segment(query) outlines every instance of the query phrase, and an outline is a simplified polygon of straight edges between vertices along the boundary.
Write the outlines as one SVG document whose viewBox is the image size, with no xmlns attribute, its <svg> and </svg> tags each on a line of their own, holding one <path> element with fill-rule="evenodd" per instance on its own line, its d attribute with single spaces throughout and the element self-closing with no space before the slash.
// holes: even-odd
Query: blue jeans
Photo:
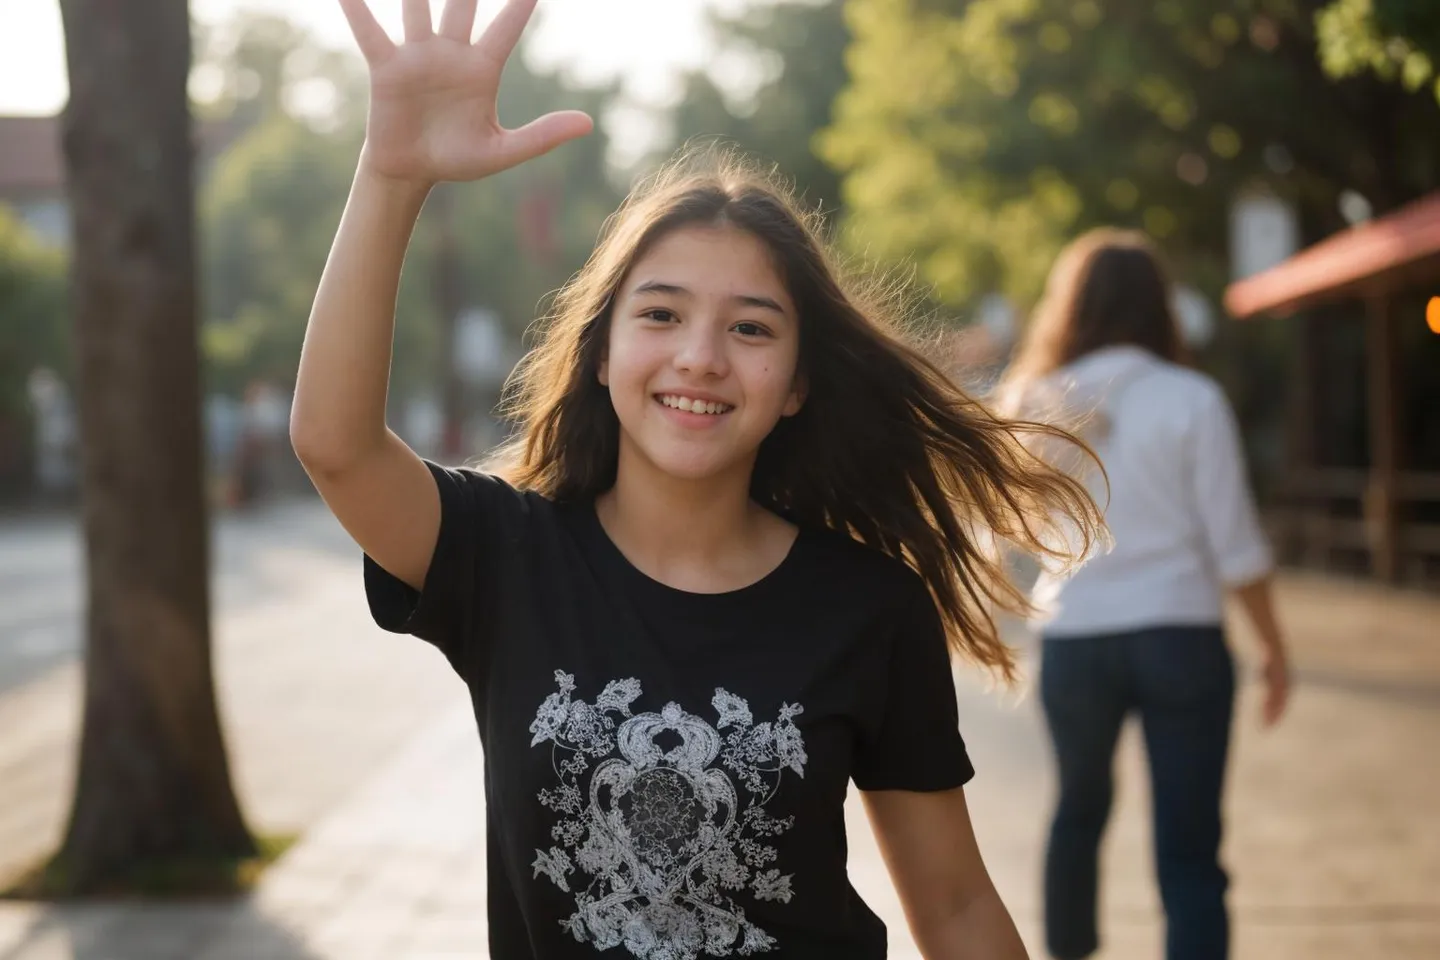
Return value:
<svg viewBox="0 0 1440 960">
<path fill-rule="evenodd" d="M 1047 948 L 1058 960 L 1079 960 L 1098 949 L 1097 910 L 1098 850 L 1111 808 L 1113 752 L 1124 719 L 1134 711 L 1142 723 L 1151 774 L 1156 868 L 1167 924 L 1167 960 L 1223 960 L 1228 956 L 1229 926 L 1225 897 L 1229 878 L 1219 862 L 1222 794 L 1235 689 L 1234 664 L 1220 627 L 1172 626 L 1117 634 L 1043 639 L 1040 693 L 1059 768 L 1059 796 L 1051 827 L 1045 863 L 1044 890 Z"/>
</svg>

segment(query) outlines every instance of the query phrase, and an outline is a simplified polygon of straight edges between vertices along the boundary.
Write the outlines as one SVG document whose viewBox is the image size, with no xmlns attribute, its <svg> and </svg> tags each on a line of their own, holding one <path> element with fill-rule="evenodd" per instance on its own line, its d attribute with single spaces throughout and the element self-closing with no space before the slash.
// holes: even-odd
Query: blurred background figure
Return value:
<svg viewBox="0 0 1440 960">
<path fill-rule="evenodd" d="M 1042 639 L 1041 698 L 1058 768 L 1059 792 L 1044 860 L 1046 946 L 1060 960 L 1083 958 L 1097 950 L 1098 851 L 1112 804 L 1112 760 L 1124 720 L 1138 713 L 1147 747 L 1153 797 L 1157 872 L 1166 916 L 1168 960 L 1217 960 L 1228 955 L 1227 875 L 1219 860 L 1222 794 L 1235 689 L 1235 670 L 1223 629 L 1225 593 L 1239 597 L 1264 647 L 1264 723 L 1274 723 L 1284 708 L 1288 685 L 1285 652 L 1269 594 L 1272 560 L 1248 486 L 1240 434 L 1225 394 L 1209 377 L 1187 367 L 1170 283 L 1152 245 L 1139 233 L 1099 228 L 1082 236 L 1062 252 L 1001 389 L 1002 404 L 1024 416 L 1072 428 L 1091 445 L 1104 469 L 1087 471 L 1087 482 L 1106 512 L 1114 547 L 1066 578 L 1043 572 L 1033 592 Z"/>
<path fill-rule="evenodd" d="M 33 439 L 34 443 L 35 483 L 40 497 L 47 502 L 60 502 L 74 493 L 78 478 L 77 450 L 76 443 L 78 435 L 74 405 L 67 385 L 50 369 L 41 367 L 33 370 L 27 384 L 31 411 L 34 418 Z"/>
<path fill-rule="evenodd" d="M 236 504 L 250 504 L 265 498 L 274 492 L 281 479 L 280 472 L 289 456 L 287 432 L 289 415 L 289 402 L 277 387 L 265 381 L 255 381 L 248 386 L 242 407 L 241 428 L 234 469 L 235 499 Z"/>
</svg>

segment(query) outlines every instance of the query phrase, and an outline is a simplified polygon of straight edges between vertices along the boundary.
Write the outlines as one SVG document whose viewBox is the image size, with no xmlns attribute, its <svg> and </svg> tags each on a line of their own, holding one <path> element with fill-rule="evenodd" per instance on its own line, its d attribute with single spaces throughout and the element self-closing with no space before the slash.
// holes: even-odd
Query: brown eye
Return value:
<svg viewBox="0 0 1440 960">
<path fill-rule="evenodd" d="M 656 308 L 644 312 L 640 315 L 646 318 L 653 319 L 661 323 L 669 323 L 678 318 L 673 312 L 663 308 Z"/>
</svg>

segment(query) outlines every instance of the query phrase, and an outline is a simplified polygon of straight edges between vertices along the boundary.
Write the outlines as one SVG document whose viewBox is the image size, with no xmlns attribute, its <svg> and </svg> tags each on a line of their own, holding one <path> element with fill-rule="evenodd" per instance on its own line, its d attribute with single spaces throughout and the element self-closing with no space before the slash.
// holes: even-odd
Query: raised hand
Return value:
<svg viewBox="0 0 1440 960">
<path fill-rule="evenodd" d="M 497 94 L 502 71 L 530 18 L 537 0 L 509 0 L 478 41 L 471 43 L 478 0 L 447 0 L 438 29 L 432 24 L 428 0 L 403 0 L 404 42 L 396 45 L 377 21 L 364 0 L 339 0 L 359 47 L 370 66 L 371 98 L 362 165 L 387 178 L 425 183 L 474 180 L 517 165 L 591 131 L 593 120 L 582 111 L 551 112 L 514 130 L 502 127 L 497 115 Z"/>
</svg>

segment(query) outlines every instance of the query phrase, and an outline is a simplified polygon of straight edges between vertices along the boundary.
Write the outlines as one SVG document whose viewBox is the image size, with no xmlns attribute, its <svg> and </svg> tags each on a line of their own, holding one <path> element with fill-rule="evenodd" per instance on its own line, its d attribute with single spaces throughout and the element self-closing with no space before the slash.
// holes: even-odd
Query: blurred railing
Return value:
<svg viewBox="0 0 1440 960">
<path fill-rule="evenodd" d="M 1266 510 L 1266 523 L 1281 558 L 1309 567 L 1331 569 L 1346 556 L 1363 558 L 1373 572 L 1378 552 L 1388 548 L 1383 542 L 1383 527 L 1376 503 L 1374 474 L 1363 468 L 1311 468 L 1289 471 L 1276 486 L 1274 501 Z M 1396 514 L 1394 551 L 1398 562 L 1399 580 L 1412 583 L 1440 583 L 1440 523 L 1426 521 L 1425 515 L 1440 512 L 1415 508 L 1440 507 L 1440 472 L 1400 471 L 1393 477 Z"/>
</svg>

